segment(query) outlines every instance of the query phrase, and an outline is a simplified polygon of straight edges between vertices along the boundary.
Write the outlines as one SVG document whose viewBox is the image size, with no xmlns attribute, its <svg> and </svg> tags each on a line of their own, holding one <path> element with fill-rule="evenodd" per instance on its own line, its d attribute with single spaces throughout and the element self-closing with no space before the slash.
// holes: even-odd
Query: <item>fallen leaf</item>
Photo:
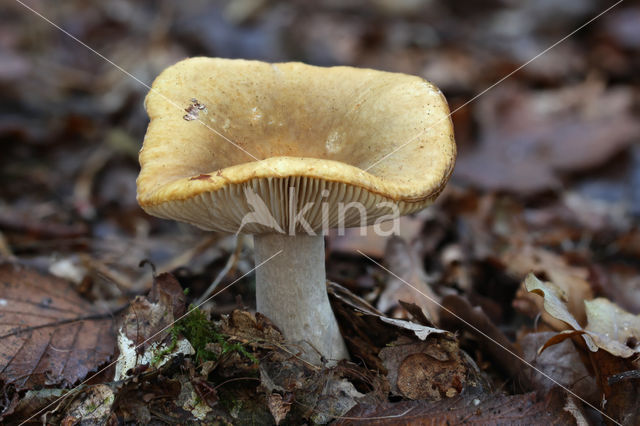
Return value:
<svg viewBox="0 0 640 426">
<path fill-rule="evenodd" d="M 477 107 L 478 119 L 481 124 L 481 142 L 475 150 L 460 156 L 457 162 L 455 176 L 475 186 L 490 190 L 505 190 L 521 194 L 530 194 L 560 187 L 560 173 L 581 171 L 600 165 L 631 144 L 640 134 L 640 124 L 632 115 L 633 91 L 624 87 L 607 89 L 601 81 L 590 81 L 568 88 L 533 92 L 520 89 L 513 85 L 504 86 L 480 99 Z"/>
<path fill-rule="evenodd" d="M 639 328 L 640 316 L 631 315 L 606 299 L 596 299 L 592 301 L 585 301 L 588 320 L 586 328 L 582 330 L 556 295 L 557 289 L 550 283 L 543 283 L 530 274 L 525 281 L 528 290 L 543 295 L 545 309 L 555 317 L 571 325 L 572 330 L 567 330 L 550 337 L 537 353 L 543 353 L 547 349 L 577 335 L 581 335 L 591 352 L 589 359 L 591 367 L 596 373 L 597 380 L 604 399 L 608 401 L 605 407 L 607 414 L 625 424 L 633 424 L 631 419 L 636 419 L 639 413 L 640 400 L 632 382 L 628 380 L 609 383 L 610 378 L 631 370 L 637 369 L 633 362 L 634 356 L 640 353 L 640 346 L 637 339 Z"/>
<path fill-rule="evenodd" d="M 185 311 L 185 296 L 179 283 L 170 273 L 163 273 L 154 278 L 153 285 L 148 297 L 138 296 L 131 302 L 119 322 L 117 341 L 119 350 L 119 354 L 115 367 L 115 380 L 123 380 L 135 374 L 140 366 L 157 368 L 178 354 L 195 354 L 194 350 L 186 339 L 178 339 L 175 343 L 167 341 L 171 326 Z"/>
<path fill-rule="evenodd" d="M 295 401 L 297 406 L 302 409 L 302 417 L 311 419 L 314 424 L 326 424 L 334 418 L 341 416 L 357 404 L 357 400 L 366 396 L 357 391 L 351 382 L 354 378 L 345 376 L 354 376 L 366 377 L 366 370 L 353 364 L 349 364 L 344 361 L 333 367 L 321 368 L 309 364 L 285 351 L 272 351 L 261 360 L 259 367 L 261 386 L 266 392 L 269 399 L 275 392 L 285 394 L 287 401 Z M 274 413 L 273 409 L 279 410 L 279 408 L 268 405 L 273 416 L 277 421 L 280 411 Z M 376 389 L 372 389 L 372 393 L 377 393 Z"/>
<path fill-rule="evenodd" d="M 389 236 L 383 235 L 375 230 L 373 224 L 372 226 L 359 228 L 333 229 L 329 231 L 329 241 L 328 246 L 332 252 L 337 252 L 351 254 L 356 254 L 360 251 L 371 257 L 380 258 L 384 257 L 385 249 Z M 398 220 L 397 236 L 407 241 L 411 241 L 418 236 L 424 224 L 424 220 L 411 216 L 401 216 Z M 382 230 L 386 233 L 387 229 L 393 230 L 392 221 L 387 224 L 379 225 Z"/>
<path fill-rule="evenodd" d="M 259 341 L 267 347 L 276 347 L 286 342 L 280 330 L 265 316 L 258 312 L 254 315 L 246 311 L 236 309 L 220 323 L 221 331 L 233 339 L 251 344 L 257 344 Z"/>
<path fill-rule="evenodd" d="M 177 407 L 175 403 L 180 393 L 183 374 L 177 374 L 169 377 L 163 373 L 146 377 L 142 380 L 131 380 L 119 382 L 121 388 L 117 390 L 117 397 L 113 409 L 113 415 L 119 423 L 130 424 L 153 424 L 152 418 L 164 417 L 169 418 L 176 424 L 192 424 L 194 420 L 192 414 Z M 181 363 L 181 367 L 186 367 L 186 363 Z"/>
<path fill-rule="evenodd" d="M 638 386 L 637 381 L 632 376 L 625 380 L 610 380 L 613 378 L 619 378 L 621 374 L 640 369 L 640 365 L 637 359 L 631 358 L 622 358 L 611 354 L 607 351 L 598 351 L 590 357 L 591 365 L 595 373 L 601 395 L 601 399 L 606 402 L 604 408 L 607 414 L 617 420 L 620 424 L 629 425 L 636 425 L 638 417 L 640 419 L 640 392 L 638 392 Z"/>
<path fill-rule="evenodd" d="M 627 358 L 640 352 L 640 315 L 636 316 L 632 315 L 606 299 L 600 298 L 590 301 L 584 301 L 587 314 L 587 323 L 586 328 L 582 328 L 568 311 L 566 305 L 559 297 L 560 291 L 553 283 L 540 281 L 533 274 L 529 274 L 525 280 L 525 285 L 528 291 L 541 295 L 544 299 L 544 309 L 555 318 L 564 322 L 570 326 L 572 330 L 566 330 L 550 339 L 542 348 L 542 350 L 577 334 L 582 336 L 587 346 L 592 352 L 596 352 L 599 348 L 621 358 Z"/>
<path fill-rule="evenodd" d="M 571 315 L 581 324 L 587 322 L 583 300 L 593 299 L 593 292 L 587 279 L 589 271 L 585 268 L 571 266 L 559 255 L 547 250 L 527 245 L 521 248 L 513 248 L 503 255 L 502 260 L 507 266 L 507 272 L 520 280 L 531 272 L 537 275 L 543 275 L 545 279 L 551 282 Z M 531 310 L 534 316 L 541 312 L 543 313 L 543 320 L 557 330 L 567 328 L 560 323 L 544 313 L 540 299 L 531 296 L 523 286 L 518 293 L 514 302 L 515 307 L 526 312 L 526 302 L 535 304 L 536 308 Z"/>
<path fill-rule="evenodd" d="M 640 315 L 633 315 L 627 312 L 608 300 L 603 298 L 599 298 L 585 302 L 587 317 L 587 322 L 586 330 L 594 340 L 597 346 L 618 357 L 627 358 L 635 354 L 640 353 Z"/>
<path fill-rule="evenodd" d="M 408 321 L 385 317 L 383 316 L 378 316 L 380 320 L 386 323 L 391 324 L 401 329 L 408 330 L 412 332 L 421 340 L 425 340 L 429 335 L 434 334 L 450 334 L 445 330 L 426 326 L 412 322 Z"/>
<path fill-rule="evenodd" d="M 580 325 L 568 310 L 565 302 L 566 296 L 564 292 L 554 284 L 550 282 L 542 282 L 532 273 L 525 278 L 524 284 L 528 292 L 537 294 L 543 297 L 543 305 L 546 312 L 554 318 L 566 323 L 572 330 L 579 332 L 582 336 L 587 346 L 592 352 L 596 352 L 598 348 L 591 338 L 585 333 Z M 571 335 L 567 333 L 567 338 Z M 543 348 L 547 347 L 546 344 Z"/>
<path fill-rule="evenodd" d="M 99 424 L 107 423 L 108 418 L 110 417 L 115 398 L 115 394 L 109 385 L 103 384 L 97 384 L 86 389 L 75 398 L 67 407 L 64 417 L 61 422 L 62 425 L 72 425 L 80 422 L 84 423 Z"/>
<path fill-rule="evenodd" d="M 284 401 L 282 395 L 276 393 L 272 393 L 267 397 L 267 402 L 269 410 L 273 416 L 277 426 L 281 421 L 285 419 L 291 408 L 291 402 Z"/>
<path fill-rule="evenodd" d="M 493 360 L 497 368 L 504 371 L 511 376 L 516 376 L 522 373 L 522 362 L 510 354 L 520 355 L 520 352 L 502 332 L 492 322 L 480 306 L 474 307 L 465 299 L 457 295 L 448 295 L 442 300 L 441 323 L 442 327 L 451 331 L 465 330 L 476 336 L 483 353 L 487 353 Z M 490 336 L 491 341 L 485 336 Z"/>
<path fill-rule="evenodd" d="M 352 293 L 347 289 L 335 283 L 329 281 L 327 288 L 334 311 L 341 326 L 342 333 L 349 350 L 354 359 L 362 359 L 369 368 L 384 371 L 384 367 L 379 358 L 375 355 L 390 342 L 396 339 L 401 335 L 411 336 L 422 340 L 433 334 L 452 336 L 448 331 L 420 324 L 415 322 L 391 318 L 387 317 L 363 299 Z M 422 318 L 417 318 L 418 322 L 424 320 L 424 314 Z M 413 306 L 409 303 L 404 306 Z"/>
<path fill-rule="evenodd" d="M 343 378 L 339 379 L 329 380 L 323 388 L 318 398 L 318 402 L 314 409 L 314 413 L 310 419 L 316 424 L 324 424 L 328 423 L 335 418 L 342 416 L 352 408 L 357 405 L 359 399 L 363 398 L 365 395 L 357 391 L 351 382 Z"/>
<path fill-rule="evenodd" d="M 3 421 L 7 424 L 18 424 L 23 420 L 29 418 L 34 415 L 43 407 L 54 402 L 61 397 L 67 392 L 72 392 L 61 389 L 51 388 L 52 389 L 29 390 L 20 399 L 16 393 L 13 403 L 0 414 L 0 421 Z"/>
<path fill-rule="evenodd" d="M 189 378 L 180 375 L 180 381 L 182 386 L 180 393 L 174 402 L 176 405 L 189 412 L 198 420 L 203 421 L 212 410 L 212 408 L 199 396 Z"/>
<path fill-rule="evenodd" d="M 398 307 L 400 300 L 420 306 L 425 312 L 431 321 L 437 323 L 438 318 L 440 298 L 433 292 L 427 281 L 427 275 L 423 268 L 421 261 L 410 245 L 404 239 L 393 236 L 387 242 L 384 259 L 387 266 L 392 273 L 388 275 L 387 283 L 377 302 L 377 308 L 383 312 L 389 312 L 392 308 Z"/>
<path fill-rule="evenodd" d="M 597 384 L 594 378 L 584 365 L 577 349 L 571 341 L 566 340 L 539 353 L 538 349 L 556 334 L 554 332 L 528 333 L 517 342 L 522 349 L 522 357 L 537 370 L 524 366 L 520 363 L 523 378 L 531 389 L 537 391 L 541 394 L 545 394 L 558 385 L 537 371 L 542 371 L 557 382 L 570 389 L 583 398 L 597 405 L 599 397 Z"/>
<path fill-rule="evenodd" d="M 479 386 L 479 382 L 475 381 L 474 377 L 479 375 L 477 368 L 464 354 L 460 349 L 456 340 L 452 338 L 437 337 L 429 339 L 423 342 L 418 342 L 402 335 L 398 340 L 381 350 L 379 356 L 382 360 L 387 371 L 387 376 L 392 393 L 411 399 L 417 399 L 438 400 L 444 398 L 450 398 L 461 393 L 464 388 Z"/>
<path fill-rule="evenodd" d="M 107 361 L 112 356 L 115 346 L 115 340 L 112 331 L 111 313 L 100 312 L 77 294 L 69 283 L 57 277 L 46 275 L 16 264 L 4 263 L 0 265 L 0 380 L 19 389 L 31 389 L 36 386 L 55 385 L 70 386 Z"/>
<path fill-rule="evenodd" d="M 405 401 L 394 403 L 388 402 L 376 405 L 359 404 L 334 424 L 339 425 L 358 425 L 364 422 L 368 425 L 386 425 L 465 424 L 478 425 L 533 424 L 564 425 L 585 424 L 578 422 L 577 418 L 584 418 L 582 411 L 564 392 L 557 389 L 542 399 L 538 399 L 534 393 L 508 396 L 498 394 L 468 395 L 460 395 L 453 398 L 430 402 L 422 401 Z"/>
</svg>

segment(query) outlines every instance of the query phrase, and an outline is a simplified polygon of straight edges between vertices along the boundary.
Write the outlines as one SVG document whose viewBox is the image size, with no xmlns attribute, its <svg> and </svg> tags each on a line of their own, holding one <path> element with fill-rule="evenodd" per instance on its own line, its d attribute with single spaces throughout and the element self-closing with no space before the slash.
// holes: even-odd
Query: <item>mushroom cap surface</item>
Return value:
<svg viewBox="0 0 640 426">
<path fill-rule="evenodd" d="M 137 182 L 139 204 L 148 214 L 190 223 L 204 229 L 230 232 L 263 233 L 287 231 L 293 220 L 295 232 L 304 232 L 292 216 L 298 214 L 315 230 L 340 226 L 348 227 L 368 225 L 391 213 L 388 202 L 395 204 L 398 214 L 408 214 L 430 205 L 444 187 L 453 169 L 456 150 L 448 106 L 441 92 L 432 84 L 416 76 L 350 67 L 319 67 L 298 63 L 278 63 L 198 57 L 182 61 L 166 69 L 156 78 L 145 102 L 150 121 L 140 155 L 141 170 Z M 367 214 L 362 224 L 361 216 L 363 211 Z M 305 210 L 307 203 L 314 205 Z"/>
</svg>

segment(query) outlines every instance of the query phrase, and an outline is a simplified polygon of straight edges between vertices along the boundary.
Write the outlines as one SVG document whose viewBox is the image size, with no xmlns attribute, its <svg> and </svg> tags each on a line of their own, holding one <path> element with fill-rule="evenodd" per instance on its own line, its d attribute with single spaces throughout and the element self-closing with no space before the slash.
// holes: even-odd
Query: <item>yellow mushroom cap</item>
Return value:
<svg viewBox="0 0 640 426">
<path fill-rule="evenodd" d="M 150 121 L 140 155 L 141 170 L 137 181 L 139 205 L 149 214 L 190 223 L 204 229 L 230 232 L 271 233 L 276 229 L 288 230 L 295 214 L 300 214 L 314 230 L 339 226 L 351 227 L 372 224 L 380 217 L 389 215 L 391 209 L 379 203 L 393 202 L 400 214 L 408 214 L 430 205 L 444 187 L 453 169 L 456 150 L 448 106 L 441 92 L 432 84 L 418 77 L 403 74 L 348 67 L 319 67 L 296 63 L 280 63 L 212 58 L 190 58 L 169 67 L 157 77 L 145 102 Z M 365 223 L 361 223 L 361 211 L 350 203 L 356 203 L 366 210 Z M 275 224 L 265 219 L 255 220 L 257 216 L 274 218 Z M 303 231 L 295 224 L 296 232 Z"/>
</svg>

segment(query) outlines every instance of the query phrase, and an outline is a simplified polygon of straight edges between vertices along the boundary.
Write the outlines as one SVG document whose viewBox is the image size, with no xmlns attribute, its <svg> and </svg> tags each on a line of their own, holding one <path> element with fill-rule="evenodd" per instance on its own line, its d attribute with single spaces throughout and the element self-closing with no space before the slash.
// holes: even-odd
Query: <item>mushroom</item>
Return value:
<svg viewBox="0 0 640 426">
<path fill-rule="evenodd" d="M 140 155 L 141 170 L 137 182 L 139 204 L 150 215 L 186 222 L 206 230 L 254 234 L 257 310 L 272 320 L 288 340 L 302 346 L 304 358 L 317 362 L 321 355 L 330 361 L 349 357 L 326 292 L 324 234 L 329 228 L 363 226 L 420 210 L 432 203 L 443 189 L 454 167 L 456 150 L 448 107 L 442 93 L 432 84 L 416 76 L 347 67 L 319 67 L 296 63 L 279 63 L 211 58 L 190 58 L 168 68 L 158 76 L 144 104 L 151 119 Z"/>
</svg>

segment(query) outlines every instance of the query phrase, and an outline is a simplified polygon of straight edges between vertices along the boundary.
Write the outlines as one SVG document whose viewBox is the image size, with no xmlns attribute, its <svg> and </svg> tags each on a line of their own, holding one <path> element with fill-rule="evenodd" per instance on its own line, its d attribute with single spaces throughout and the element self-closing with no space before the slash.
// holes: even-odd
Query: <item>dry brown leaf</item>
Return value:
<svg viewBox="0 0 640 426">
<path fill-rule="evenodd" d="M 132 375 L 138 366 L 151 364 L 152 360 L 162 353 L 166 355 L 156 362 L 156 366 L 160 365 L 176 353 L 189 354 L 194 350 L 185 339 L 178 340 L 176 345 L 162 344 L 169 334 L 169 326 L 185 312 L 185 296 L 179 283 L 171 273 L 164 273 L 154 277 L 152 289 L 147 297 L 137 296 L 129 305 L 119 322 L 118 333 L 118 345 L 120 353 L 115 368 L 115 380 L 122 380 Z M 173 347 L 173 351 L 167 351 L 168 347 Z"/>
<path fill-rule="evenodd" d="M 537 294 L 543 298 L 543 305 L 546 312 L 554 318 L 559 320 L 567 324 L 572 329 L 579 332 L 584 331 L 580 325 L 568 310 L 565 302 L 566 296 L 563 291 L 551 282 L 542 282 L 532 273 L 526 277 L 524 282 L 525 288 L 531 293 Z M 582 332 L 582 336 L 588 348 L 594 353 L 598 350 L 592 339 L 587 335 Z"/>
<path fill-rule="evenodd" d="M 115 341 L 112 331 L 112 319 L 109 313 L 99 312 L 88 302 L 79 296 L 67 281 L 14 264 L 4 263 L 0 265 L 0 380 L 13 385 L 18 389 L 30 389 L 35 386 L 52 385 L 70 386 L 111 358 L 115 347 Z"/>
<path fill-rule="evenodd" d="M 442 336 L 428 339 L 422 342 L 418 342 L 402 335 L 398 340 L 381 350 L 379 356 L 382 360 L 387 371 L 387 376 L 392 392 L 410 399 L 419 399 L 436 400 L 453 397 L 461 393 L 463 389 L 469 386 L 475 386 L 479 384 L 473 378 L 477 369 L 468 359 L 460 349 L 457 340 Z"/>
<path fill-rule="evenodd" d="M 344 287 L 328 280 L 327 289 L 333 310 L 338 320 L 346 344 L 353 359 L 360 359 L 372 370 L 384 371 L 384 367 L 380 359 L 376 356 L 380 349 L 397 337 L 397 333 L 391 325 L 381 322 L 378 318 L 383 314 L 363 299 L 357 296 Z"/>
<path fill-rule="evenodd" d="M 389 236 L 383 235 L 379 232 L 376 232 L 373 225 L 372 226 L 360 228 L 349 228 L 338 230 L 332 228 L 329 232 L 329 241 L 328 245 L 331 251 L 352 254 L 357 254 L 360 250 L 367 255 L 376 258 L 383 258 Z M 424 220 L 411 216 L 401 216 L 398 220 L 398 231 L 397 235 L 407 241 L 411 241 L 418 236 L 424 224 Z M 386 234 L 387 230 L 392 230 L 392 222 L 379 226 Z"/>
<path fill-rule="evenodd" d="M 520 249 L 514 249 L 504 254 L 502 260 L 507 266 L 507 272 L 519 279 L 523 279 L 528 273 L 532 272 L 537 275 L 542 275 L 549 281 L 553 283 L 563 301 L 567 306 L 570 313 L 580 324 L 584 324 L 586 320 L 585 308 L 583 301 L 593 299 L 593 292 L 587 278 L 589 273 L 587 269 L 569 265 L 561 256 L 547 250 L 530 246 L 525 246 Z M 529 309 L 534 316 L 541 312 L 543 313 L 543 320 L 553 328 L 557 330 L 567 329 L 564 325 L 545 313 L 542 307 L 542 300 L 531 295 L 523 286 L 514 301 L 514 306 L 520 310 L 526 312 L 528 303 L 533 303 L 537 308 Z"/>
<path fill-rule="evenodd" d="M 460 157 L 456 169 L 456 176 L 475 186 L 493 190 L 506 190 L 522 194 L 530 194 L 560 187 L 559 173 L 585 170 L 602 164 L 626 147 L 640 135 L 640 124 L 632 115 L 633 91 L 624 87 L 606 89 L 600 81 L 588 81 L 583 84 L 552 91 L 526 91 L 511 85 L 504 86 L 479 100 L 477 108 L 481 125 L 481 143 L 475 150 Z"/>
<path fill-rule="evenodd" d="M 512 355 L 513 353 L 520 355 L 519 351 L 491 320 L 479 306 L 474 307 L 465 299 L 457 295 L 448 295 L 442 300 L 441 323 L 443 328 L 453 331 L 465 330 L 477 337 L 478 344 L 482 349 L 494 362 L 496 367 L 512 376 L 516 376 L 522 373 L 522 362 Z M 490 337 L 490 341 L 486 336 Z"/>
<path fill-rule="evenodd" d="M 121 321 L 121 330 L 123 334 L 137 345 L 167 326 L 176 318 L 180 317 L 185 311 L 185 296 L 179 282 L 170 273 L 163 273 L 154 278 L 152 289 L 147 297 L 138 296 L 131 302 Z M 164 334 L 169 333 L 166 329 Z M 162 340 L 159 336 L 157 340 Z"/>
<path fill-rule="evenodd" d="M 559 297 L 560 290 L 552 283 L 539 281 L 533 274 L 529 274 L 524 283 L 528 291 L 543 296 L 544 300 L 544 307 L 547 313 L 569 325 L 572 330 L 566 330 L 550 339 L 540 350 L 543 350 L 566 339 L 575 335 L 581 335 L 587 346 L 592 352 L 596 352 L 599 348 L 604 350 L 615 356 L 623 358 L 628 358 L 635 354 L 640 353 L 640 316 L 632 315 L 606 299 L 600 298 L 590 301 L 585 301 L 587 316 L 587 326 L 583 329 L 567 309 L 566 305 Z"/>
<path fill-rule="evenodd" d="M 598 275 L 604 279 L 600 285 L 601 295 L 612 301 L 622 308 L 632 313 L 640 314 L 640 272 L 636 267 L 620 262 L 609 266 Z M 636 254 L 631 254 L 631 256 L 640 257 L 640 251 Z"/>
<path fill-rule="evenodd" d="M 520 362 L 523 378 L 531 388 L 543 394 L 548 392 L 557 385 L 541 374 L 537 370 L 542 371 L 564 386 L 570 389 L 582 397 L 597 405 L 599 396 L 597 384 L 583 363 L 579 353 L 571 341 L 564 341 L 547 349 L 543 353 L 538 353 L 539 348 L 554 336 L 554 332 L 528 333 L 518 342 L 522 350 L 522 357 L 538 370 L 523 366 Z"/>
<path fill-rule="evenodd" d="M 284 401 L 282 395 L 274 392 L 269 395 L 267 399 L 267 402 L 269 410 L 273 416 L 277 426 L 281 421 L 285 419 L 291 408 L 291 402 Z"/>
<path fill-rule="evenodd" d="M 410 245 L 400 237 L 392 237 L 388 240 L 385 255 L 385 262 L 390 271 L 402 279 L 399 279 L 389 273 L 387 284 L 378 301 L 377 308 L 385 313 L 391 309 L 398 306 L 400 300 L 420 306 L 432 322 L 437 323 L 438 319 L 440 298 L 432 290 L 426 280 L 427 276 L 419 258 Z"/>
<path fill-rule="evenodd" d="M 98 384 L 89 387 L 85 390 L 66 407 L 64 417 L 61 422 L 62 425 L 73 425 L 78 423 L 99 424 L 105 424 L 110 417 L 115 399 L 115 393 L 111 386 L 104 384 Z"/>
<path fill-rule="evenodd" d="M 608 300 L 603 298 L 598 298 L 591 301 L 585 301 L 588 322 L 586 329 L 599 347 L 616 356 L 627 358 L 637 353 L 640 353 L 640 315 L 632 315 Z"/>
<path fill-rule="evenodd" d="M 378 401 L 387 395 L 387 392 L 381 393 L 382 388 L 377 389 L 373 382 L 368 379 L 372 377 L 367 370 L 344 361 L 333 367 L 327 367 L 321 368 L 310 364 L 286 351 L 271 351 L 261 358 L 259 367 L 261 387 L 266 393 L 269 410 L 276 421 L 281 417 L 286 416 L 292 402 L 304 412 L 295 414 L 312 420 L 313 424 L 326 424 L 334 418 L 342 415 L 352 408 L 363 397 L 369 400 Z M 353 384 L 354 380 L 372 386 L 372 391 L 365 396 L 357 391 Z M 282 401 L 277 398 L 274 394 L 283 394 Z"/>
<path fill-rule="evenodd" d="M 481 425 L 522 425 L 526 424 L 569 425 L 580 424 L 578 419 L 584 418 L 581 409 L 562 391 L 556 389 L 541 400 L 537 399 L 534 393 L 509 396 L 497 394 L 472 395 L 466 394 L 449 399 L 431 402 L 419 401 L 408 401 L 371 405 L 359 404 L 347 413 L 344 418 L 337 421 L 335 425 L 358 425 L 366 423 L 368 425 L 456 425 L 460 424 Z"/>
<path fill-rule="evenodd" d="M 604 406 L 606 413 L 623 425 L 637 425 L 640 417 L 640 392 L 638 392 L 638 381 L 632 377 L 620 380 L 610 380 L 628 372 L 640 370 L 637 359 L 635 360 L 631 357 L 626 359 L 611 354 L 607 351 L 602 350 L 594 354 L 589 358 L 596 375 L 601 393 L 602 401 L 606 402 Z"/>
</svg>

